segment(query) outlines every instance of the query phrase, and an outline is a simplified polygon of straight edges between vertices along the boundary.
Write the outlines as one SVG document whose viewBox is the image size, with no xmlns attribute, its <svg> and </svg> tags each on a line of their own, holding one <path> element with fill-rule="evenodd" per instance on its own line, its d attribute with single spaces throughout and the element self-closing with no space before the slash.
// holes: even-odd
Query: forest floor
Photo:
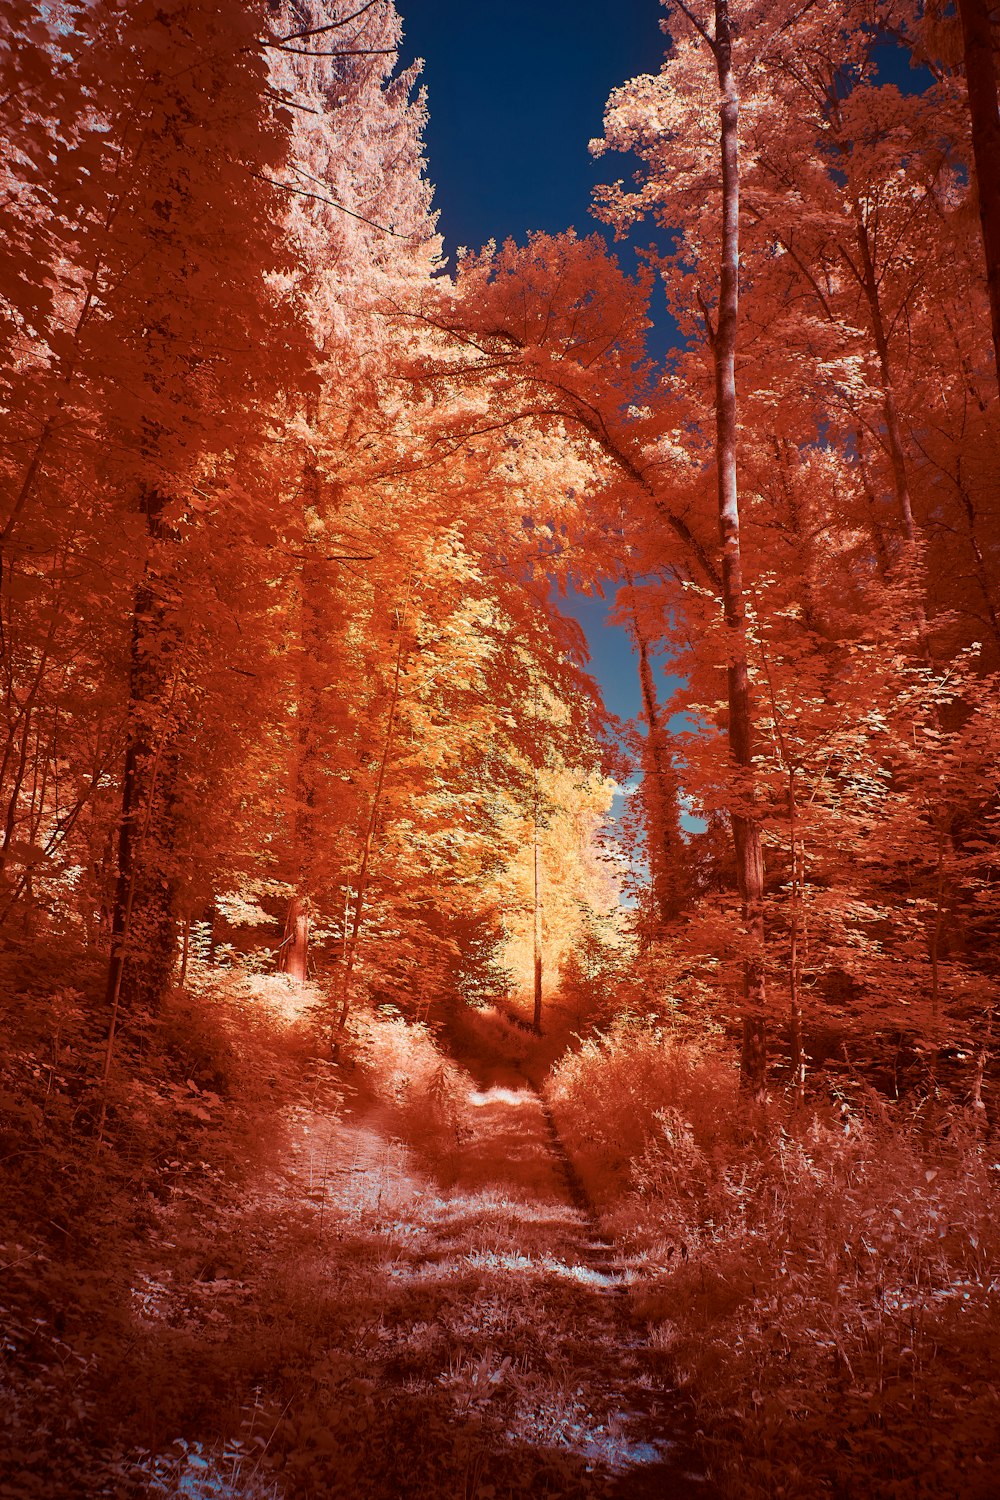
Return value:
<svg viewBox="0 0 1000 1500">
<path fill-rule="evenodd" d="M 254 1175 L 234 1174 L 216 1148 L 228 1129 L 215 1092 L 191 1082 L 179 1104 L 189 1131 L 169 1161 L 160 1161 L 139 1221 L 69 1229 L 54 1206 L 49 1219 L 68 1231 L 62 1254 L 26 1232 L 0 1246 L 6 1331 L 0 1370 L 0 1495 L 15 1497 L 182 1495 L 192 1500 L 435 1497 L 681 1497 L 714 1493 L 696 1458 L 684 1404 L 669 1388 L 666 1359 L 630 1315 L 629 1272 L 601 1237 L 544 1104 L 517 1066 L 500 1058 L 449 1064 L 429 1084 L 443 1095 L 430 1135 L 422 1110 L 400 1110 L 335 1069 L 317 1070 L 292 1089 L 280 1055 L 271 1054 L 269 1086 L 275 1098 Z"/>
<path fill-rule="evenodd" d="M 1000 1319 L 996 1141 L 963 1107 L 909 1122 L 868 1089 L 847 1114 L 829 1104 L 741 1112 L 735 1064 L 628 1016 L 567 1052 L 573 1017 L 534 1040 L 499 1012 L 457 1016 L 436 1032 L 386 1011 L 359 1010 L 338 1061 L 329 1058 L 329 1000 L 273 974 L 205 967 L 153 1017 L 127 1019 L 107 1085 L 100 971 L 53 957 L 49 973 L 29 962 L 0 978 L 0 1500 L 536 1500 L 680 1500 L 711 1496 L 846 1500 L 991 1500 L 1000 1492 L 995 1351 Z"/>
</svg>

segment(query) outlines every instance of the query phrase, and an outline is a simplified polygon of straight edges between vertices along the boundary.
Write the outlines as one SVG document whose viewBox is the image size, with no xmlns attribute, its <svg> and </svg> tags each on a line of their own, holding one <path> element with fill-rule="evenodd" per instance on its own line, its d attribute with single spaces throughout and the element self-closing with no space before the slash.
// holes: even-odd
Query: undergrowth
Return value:
<svg viewBox="0 0 1000 1500">
<path fill-rule="evenodd" d="M 1 1019 L 7 1041 L 0 1064 L 0 1162 L 4 1188 L 0 1204 L 0 1494 L 22 1499 L 168 1492 L 180 1474 L 200 1471 L 198 1448 L 176 1449 L 146 1472 L 141 1457 L 173 1439 L 182 1421 L 203 1421 L 210 1410 L 232 1432 L 226 1463 L 240 1467 L 243 1416 L 254 1372 L 203 1346 L 196 1333 L 202 1313 L 216 1318 L 221 1296 L 256 1256 L 255 1231 L 240 1214 L 246 1182 L 275 1170 L 280 1159 L 288 1110 L 319 1095 L 335 1110 L 340 1097 L 316 1059 L 308 1011 L 282 980 L 244 982 L 217 974 L 196 994 L 175 990 L 158 1016 L 124 1016 L 106 1083 L 106 1017 L 96 976 L 82 964 L 75 976 L 7 965 Z M 172 1287 L 188 1286 L 187 1309 L 168 1320 L 161 1316 Z"/>
<path fill-rule="evenodd" d="M 757 1109 L 739 1101 L 735 1060 L 721 1049 L 704 1050 L 654 1026 L 625 1018 L 563 1059 L 548 1090 L 558 1123 L 588 1188 L 636 1268 L 633 1308 L 649 1325 L 670 1376 L 698 1405 L 714 1472 L 732 1496 L 993 1496 L 1000 1476 L 1000 1395 L 994 1373 L 994 1352 L 1000 1332 L 1000 1253 L 995 1154 L 978 1124 L 957 1111 L 939 1119 L 934 1132 L 872 1092 L 861 1092 L 852 1109 L 775 1103 Z"/>
<path fill-rule="evenodd" d="M 187 1495 L 192 1500 L 410 1496 L 595 1495 L 612 1482 L 618 1431 L 612 1370 L 628 1357 L 575 1256 L 571 1212 L 532 1176 L 544 1137 L 495 1139 L 494 1097 L 443 1052 L 433 1029 L 360 1009 L 339 1067 L 328 1061 L 321 995 L 277 977 L 201 970 L 196 992 L 175 991 L 159 1018 L 126 1018 L 107 1088 L 100 1084 L 106 1042 L 94 975 L 9 975 L 0 1094 L 0 1494 L 18 1500 Z M 640 1366 L 662 1391 L 679 1385 L 696 1407 L 711 1472 L 730 1496 L 992 1496 L 996 1491 L 1000 1397 L 993 1375 L 1000 1251 L 994 1159 L 981 1123 L 956 1111 L 930 1122 L 859 1088 L 851 1106 L 744 1105 L 732 1055 L 664 1027 L 624 1017 L 567 1053 L 549 1080 L 549 1100 L 576 1167 L 630 1271 L 629 1314 L 645 1329 Z M 477 1018 L 464 1040 L 494 1067 L 509 1129 L 523 1108 L 518 1077 L 540 1064 L 530 1038 L 498 1015 Z"/>
<path fill-rule="evenodd" d="M 447 1170 L 463 1140 L 462 1116 L 468 1078 L 443 1054 L 429 1026 L 407 1020 L 387 1007 L 376 1011 L 360 1011 L 352 1021 L 352 1061 L 357 1071 L 351 1077 L 362 1104 L 381 1104 L 391 1129 L 421 1155 Z"/>
<path fill-rule="evenodd" d="M 12 986 L 0 1109 L 7 1191 L 0 1214 L 0 1494 L 15 1500 L 184 1497 L 188 1500 L 402 1500 L 439 1494 L 486 1500 L 499 1496 L 591 1497 L 609 1492 L 623 1441 L 614 1422 L 614 1393 L 585 1394 L 587 1360 L 603 1373 L 619 1361 L 601 1303 L 566 1262 L 575 1221 L 566 1205 L 519 1200 L 479 1179 L 451 1187 L 469 1118 L 469 1077 L 442 1055 L 432 1032 L 387 1013 L 358 1012 L 342 1066 L 331 1065 L 321 997 L 274 977 L 203 970 L 195 993 L 177 991 L 156 1021 L 130 1017 L 122 1030 L 110 1087 L 99 1087 L 104 1041 L 99 990 L 38 980 L 29 997 Z M 480 1105 L 475 1169 L 491 1157 Z"/>
</svg>

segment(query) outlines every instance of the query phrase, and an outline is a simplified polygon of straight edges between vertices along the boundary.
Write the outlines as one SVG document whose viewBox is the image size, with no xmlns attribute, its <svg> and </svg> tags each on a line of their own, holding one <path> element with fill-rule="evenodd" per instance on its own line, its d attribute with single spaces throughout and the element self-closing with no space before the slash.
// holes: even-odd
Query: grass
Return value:
<svg viewBox="0 0 1000 1500">
<path fill-rule="evenodd" d="M 79 1496 L 309 1497 L 595 1496 L 616 1494 L 639 1449 L 626 1410 L 649 1375 L 641 1359 L 623 1352 L 615 1311 L 587 1269 L 581 1224 L 546 1153 L 538 1101 L 510 1085 L 493 1090 L 444 1059 L 431 1034 L 385 1014 L 361 1016 L 342 1069 L 322 1063 L 322 1034 L 285 980 L 206 974 L 198 995 L 176 995 L 158 1027 L 127 1031 L 100 1147 L 92 1082 L 102 1042 L 88 993 L 12 1008 L 7 1025 L 17 1029 L 2 1079 L 6 1138 L 31 1167 L 8 1162 L 9 1192 L 0 1229 L 4 1277 L 0 1492 L 26 1500 Z M 42 1065 L 57 1010 L 61 1027 L 54 1083 Z"/>
<path fill-rule="evenodd" d="M 674 1378 L 696 1403 L 713 1471 L 725 1493 L 735 1496 L 986 1496 L 995 1494 L 1000 1467 L 1000 1394 L 992 1369 L 1000 1324 L 1000 1250 L 994 1149 L 976 1120 L 958 1110 L 940 1118 L 934 1134 L 870 1091 L 849 1112 L 821 1104 L 750 1109 L 738 1101 L 735 1061 L 723 1051 L 699 1049 L 653 1026 L 625 1019 L 563 1060 L 549 1090 L 560 1128 L 607 1227 L 627 1250 L 638 1275 L 632 1298 Z"/>
<path fill-rule="evenodd" d="M 743 1106 L 734 1060 L 723 1047 L 627 1017 L 562 1053 L 546 1093 L 580 1178 L 627 1273 L 628 1297 L 607 1293 L 606 1254 L 588 1245 L 588 1220 L 572 1207 L 527 1076 L 541 1076 L 563 1036 L 537 1042 L 496 1012 L 469 1017 L 452 1029 L 456 1056 L 446 1057 L 435 1032 L 386 1012 L 360 1013 L 338 1067 L 326 1060 L 321 996 L 276 977 L 199 970 L 198 993 L 177 993 L 157 1022 L 129 1025 L 106 1099 L 96 1087 L 103 1046 L 94 978 L 82 970 L 10 978 L 0 1090 L 0 1142 L 6 1187 L 0 1212 L 0 1496 L 44 1500 L 75 1496 L 312 1497 L 554 1497 L 686 1493 L 682 1461 L 669 1471 L 650 1441 L 677 1431 L 677 1387 L 694 1410 L 705 1462 L 724 1496 L 993 1496 L 1000 1467 L 1000 1394 L 993 1374 L 1000 1250 L 993 1146 L 977 1116 L 908 1114 L 863 1089 L 848 1107 Z"/>
</svg>

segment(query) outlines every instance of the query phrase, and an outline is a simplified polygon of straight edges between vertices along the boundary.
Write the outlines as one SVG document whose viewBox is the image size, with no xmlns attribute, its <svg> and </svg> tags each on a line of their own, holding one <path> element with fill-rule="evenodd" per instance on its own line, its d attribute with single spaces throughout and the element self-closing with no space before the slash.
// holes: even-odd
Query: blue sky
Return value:
<svg viewBox="0 0 1000 1500">
<path fill-rule="evenodd" d="M 581 234 L 604 229 L 589 215 L 593 185 L 631 172 L 630 162 L 617 157 L 591 158 L 587 143 L 601 133 L 604 104 L 612 89 L 638 73 L 657 71 L 662 58 L 661 9 L 656 0 L 407 0 L 398 0 L 404 23 L 403 62 L 422 56 L 429 106 L 427 153 L 446 254 L 453 256 L 460 245 L 478 248 L 491 238 L 524 240 L 531 229 L 558 232 L 572 226 Z M 637 665 L 624 629 L 604 624 L 611 602 L 574 594 L 557 603 L 583 625 L 592 654 L 591 671 L 602 685 L 608 707 L 625 718 L 641 709 Z M 657 234 L 645 225 L 616 250 L 628 270 L 636 265 L 632 244 L 648 244 Z M 660 345 L 671 337 L 662 308 Z"/>
<path fill-rule="evenodd" d="M 557 232 L 573 225 L 583 233 L 598 226 L 588 217 L 592 186 L 608 177 L 610 160 L 594 161 L 588 153 L 588 141 L 601 133 L 604 104 L 611 89 L 637 73 L 658 69 L 662 55 L 658 0 L 415 0 L 398 0 L 404 23 L 404 62 L 421 55 L 431 111 L 427 139 L 431 179 L 435 184 L 447 252 L 463 244 L 477 248 L 490 238 L 523 238 L 529 229 Z"/>
</svg>

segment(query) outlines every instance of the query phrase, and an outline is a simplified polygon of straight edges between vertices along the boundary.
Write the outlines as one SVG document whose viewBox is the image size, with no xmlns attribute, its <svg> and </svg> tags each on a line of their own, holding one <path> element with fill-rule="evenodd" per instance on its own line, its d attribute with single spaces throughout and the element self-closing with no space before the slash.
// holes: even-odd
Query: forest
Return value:
<svg viewBox="0 0 1000 1500">
<path fill-rule="evenodd" d="M 1000 1492 L 1000 1263 L 997 1018 L 1000 970 L 1000 11 L 984 0 L 637 0 L 663 61 L 604 100 L 592 224 L 444 253 L 420 64 L 401 61 L 409 0 L 7 0 L 0 12 L 0 695 L 0 1498 L 184 1496 L 189 1500 L 497 1500 L 674 1497 L 991 1498 Z M 568 597 L 606 597 L 642 711 L 626 720 L 609 711 Z"/>
</svg>

